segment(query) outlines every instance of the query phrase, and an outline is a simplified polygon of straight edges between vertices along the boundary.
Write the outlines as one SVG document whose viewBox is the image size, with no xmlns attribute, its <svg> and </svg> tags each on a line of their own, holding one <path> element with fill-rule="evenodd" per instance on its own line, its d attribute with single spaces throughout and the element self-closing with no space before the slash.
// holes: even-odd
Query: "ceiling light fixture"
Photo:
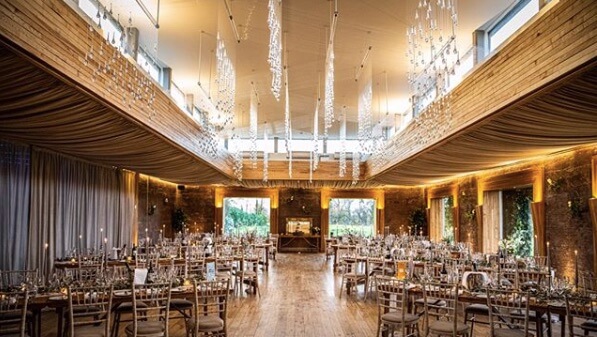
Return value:
<svg viewBox="0 0 597 337">
<path fill-rule="evenodd" d="M 272 93 L 279 102 L 282 80 L 283 65 L 282 56 L 282 31 L 281 27 L 282 11 L 282 0 L 269 0 L 268 7 L 269 12 L 268 19 L 268 25 L 270 32 L 268 61 L 272 75 L 272 83 L 271 87 Z"/>
<path fill-rule="evenodd" d="M 334 10 L 331 23 L 329 39 L 326 53 L 325 74 L 325 93 L 324 110 L 324 137 L 328 138 L 328 131 L 331 127 L 334 119 L 334 82 L 335 78 L 334 71 L 334 39 L 338 16 L 337 1 L 334 1 Z"/>
<path fill-rule="evenodd" d="M 317 170 L 319 162 L 319 126 L 318 122 L 319 118 L 319 107 L 321 103 L 321 100 L 318 93 L 318 97 L 317 99 L 314 113 L 313 134 L 313 157 L 312 170 Z"/>
<path fill-rule="evenodd" d="M 352 168 L 352 185 L 354 185 L 358 182 L 360 174 L 360 161 L 361 155 L 359 151 L 355 151 L 351 154 L 353 155 L 352 159 L 352 163 L 353 167 Z"/>
<path fill-rule="evenodd" d="M 215 99 L 215 104 L 218 116 L 211 116 L 213 123 L 222 129 L 231 124 L 234 116 L 235 100 L 236 75 L 234 66 L 228 54 L 223 40 L 218 33 L 217 38 L 216 61 L 216 81 L 217 91 Z"/>
<path fill-rule="evenodd" d="M 417 138 L 418 143 L 423 145 L 434 139 L 441 138 L 451 125 L 451 114 L 448 93 L 450 86 L 450 76 L 455 74 L 455 68 L 460 65 L 459 52 L 456 41 L 456 29 L 458 24 L 457 5 L 457 0 L 420 0 L 415 10 L 414 24 L 407 29 L 408 47 L 407 55 L 411 64 L 411 69 L 408 73 L 408 80 L 411 92 L 411 104 L 416 120 L 418 133 Z"/>
<path fill-rule="evenodd" d="M 288 70 L 286 66 L 284 66 L 284 71 L 285 83 L 284 81 L 285 89 L 285 149 L 287 153 L 288 161 L 288 172 L 289 178 L 292 178 L 292 134 L 290 112 L 289 96 L 288 79 Z"/>
</svg>

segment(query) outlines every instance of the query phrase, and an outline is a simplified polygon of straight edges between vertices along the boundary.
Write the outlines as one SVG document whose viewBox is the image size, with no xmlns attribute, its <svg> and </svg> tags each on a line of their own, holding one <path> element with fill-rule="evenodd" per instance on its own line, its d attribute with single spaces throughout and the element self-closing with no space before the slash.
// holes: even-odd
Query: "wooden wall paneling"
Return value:
<svg viewBox="0 0 597 337">
<path fill-rule="evenodd" d="M 115 83 L 111 72 L 95 71 L 100 66 L 111 62 L 115 49 L 95 30 L 89 32 L 89 23 L 61 0 L 48 0 L 34 6 L 28 0 L 15 0 L 0 3 L 0 41 L 31 59 L 36 65 L 67 83 L 111 108 L 127 119 L 160 136 L 185 152 L 191 153 L 208 167 L 215 169 L 232 178 L 232 158 L 224 151 L 219 151 L 215 157 L 208 156 L 200 144 L 205 141 L 206 133 L 192 118 L 178 108 L 163 89 L 154 80 L 149 80 L 149 91 L 154 93 L 155 97 L 152 105 L 156 113 L 149 117 L 148 98 L 134 99 L 127 90 L 124 94 L 117 88 L 120 83 L 126 83 L 136 87 L 145 72 L 133 61 L 124 56 L 115 59 L 111 66 L 114 71 L 123 70 L 124 75 L 118 75 Z M 89 66 L 84 65 L 85 56 L 91 45 L 93 45 L 94 57 Z M 101 48 L 103 53 L 98 53 Z"/>
<path fill-rule="evenodd" d="M 417 142 L 417 127 L 414 122 L 401 133 L 401 142 L 389 146 L 396 155 L 387 163 L 373 168 L 373 176 L 381 173 L 391 173 L 393 167 L 400 167 L 400 173 L 406 177 L 404 166 L 414 170 L 418 168 L 408 161 L 427 151 L 431 151 L 450 136 L 455 135 L 469 127 L 480 122 L 497 113 L 502 113 L 515 103 L 528 99 L 530 95 L 541 91 L 560 78 L 591 61 L 595 55 L 595 27 L 597 20 L 597 7 L 588 2 L 574 1 L 552 1 L 525 26 L 527 28 L 510 38 L 510 43 L 502 47 L 483 63 L 477 66 L 470 75 L 461 82 L 452 92 L 449 99 L 453 111 L 450 130 L 442 137 L 429 144 L 421 144 Z M 388 179 L 395 177 L 388 174 Z M 407 162 L 409 165 L 399 165 Z M 537 50 L 543 51 L 538 55 Z"/>
</svg>

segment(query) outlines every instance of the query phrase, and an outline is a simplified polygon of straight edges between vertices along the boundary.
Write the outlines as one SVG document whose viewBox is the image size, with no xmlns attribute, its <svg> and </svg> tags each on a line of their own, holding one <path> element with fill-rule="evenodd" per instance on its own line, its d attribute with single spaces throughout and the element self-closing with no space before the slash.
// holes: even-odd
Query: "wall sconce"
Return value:
<svg viewBox="0 0 597 337">
<path fill-rule="evenodd" d="M 156 208 L 157 210 L 157 205 L 153 204 L 155 205 L 151 205 L 148 209 L 148 215 L 154 215 Z"/>
</svg>

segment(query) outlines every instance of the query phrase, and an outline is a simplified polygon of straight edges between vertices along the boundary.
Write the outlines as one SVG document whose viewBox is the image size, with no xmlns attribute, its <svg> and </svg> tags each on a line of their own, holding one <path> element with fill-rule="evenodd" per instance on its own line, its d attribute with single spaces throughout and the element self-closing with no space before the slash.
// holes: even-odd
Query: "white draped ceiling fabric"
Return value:
<svg viewBox="0 0 597 337">
<path fill-rule="evenodd" d="M 94 162 L 126 169 L 154 176 L 176 183 L 188 184 L 227 183 L 230 179 L 220 172 L 175 144 L 129 120 L 115 110 L 99 102 L 71 86 L 48 74 L 5 48 L 0 47 L 0 129 L 0 135 L 7 134 L 12 138 L 28 143 L 52 149 Z"/>
</svg>

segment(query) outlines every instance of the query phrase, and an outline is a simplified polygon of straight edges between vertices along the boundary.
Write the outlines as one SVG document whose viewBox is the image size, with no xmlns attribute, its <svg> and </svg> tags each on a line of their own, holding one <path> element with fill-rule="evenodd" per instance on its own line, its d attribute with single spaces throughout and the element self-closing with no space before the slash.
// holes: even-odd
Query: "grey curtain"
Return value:
<svg viewBox="0 0 597 337">
<path fill-rule="evenodd" d="M 0 270 L 25 269 L 27 247 L 26 242 L 28 233 L 30 188 L 30 151 L 28 146 L 9 143 L 0 140 L 0 244 Z"/>
<path fill-rule="evenodd" d="M 29 268 L 39 267 L 46 275 L 51 268 L 51 262 L 57 257 L 62 257 L 74 250 L 81 251 L 98 250 L 106 238 L 108 248 L 119 247 L 130 242 L 132 226 L 134 218 L 135 178 L 134 173 L 112 168 L 99 166 L 71 159 L 57 154 L 41 151 L 34 148 L 31 153 L 31 204 L 27 260 Z M 50 246 L 47 250 L 43 247 L 47 242 Z"/>
</svg>

